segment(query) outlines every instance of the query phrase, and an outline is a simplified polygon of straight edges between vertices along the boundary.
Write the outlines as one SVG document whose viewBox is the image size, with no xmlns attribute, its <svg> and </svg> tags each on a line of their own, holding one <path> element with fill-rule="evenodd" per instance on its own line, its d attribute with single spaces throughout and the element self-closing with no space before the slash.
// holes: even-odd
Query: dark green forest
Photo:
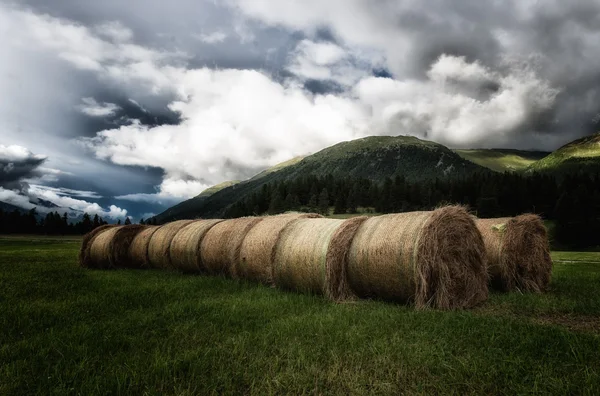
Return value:
<svg viewBox="0 0 600 396">
<path fill-rule="evenodd" d="M 98 227 L 109 223 L 96 214 L 93 217 L 85 212 L 80 221 L 70 223 L 67 213 L 61 215 L 57 212 L 48 212 L 45 217 L 39 216 L 35 209 L 24 211 L 15 210 L 11 211 L 5 211 L 0 208 L 0 234 L 32 234 L 55 235 L 82 235 Z M 123 224 L 131 224 L 131 220 L 127 217 Z M 119 219 L 118 224 L 122 224 Z"/>
<path fill-rule="evenodd" d="M 588 248 L 600 246 L 600 175 L 578 174 L 560 178 L 547 174 L 535 174 L 526 176 L 516 173 L 498 173 L 484 172 L 453 179 L 435 179 L 431 181 L 411 181 L 399 175 L 379 182 L 364 178 L 308 175 L 289 180 L 282 180 L 264 184 L 260 189 L 229 206 L 225 212 L 226 218 L 279 213 L 294 210 L 326 214 L 391 213 L 433 209 L 444 204 L 460 204 L 468 206 L 476 216 L 483 218 L 513 216 L 524 213 L 536 213 L 555 224 L 553 235 L 556 246 L 575 248 Z M 41 219 L 34 209 L 27 211 L 4 211 L 0 209 L 0 234 L 11 234 L 82 235 L 107 222 L 97 215 L 92 217 L 86 213 L 77 223 L 69 222 L 67 215 L 51 212 Z M 124 224 L 131 223 L 128 217 Z"/>
<path fill-rule="evenodd" d="M 600 246 L 600 175 L 573 175 L 559 179 L 551 175 L 537 174 L 526 176 L 515 173 L 485 173 L 470 175 L 459 179 L 436 179 L 430 182 L 411 182 L 401 176 L 386 178 L 382 184 L 365 178 L 337 178 L 330 175 L 322 177 L 311 175 L 291 180 L 275 182 L 263 185 L 260 190 L 228 207 L 224 216 L 230 218 L 253 215 L 274 214 L 292 210 L 306 211 L 329 214 L 332 206 L 335 214 L 374 212 L 381 213 L 390 213 L 432 209 L 445 204 L 466 204 L 478 217 L 485 218 L 512 216 L 524 213 L 535 213 L 547 220 L 554 220 L 555 226 L 554 241 L 563 246 L 577 248 Z"/>
</svg>

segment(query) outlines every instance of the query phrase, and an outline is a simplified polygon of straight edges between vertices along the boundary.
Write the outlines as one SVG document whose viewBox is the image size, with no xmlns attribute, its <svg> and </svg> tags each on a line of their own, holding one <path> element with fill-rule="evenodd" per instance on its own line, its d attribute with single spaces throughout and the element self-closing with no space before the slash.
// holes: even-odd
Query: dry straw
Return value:
<svg viewBox="0 0 600 396">
<path fill-rule="evenodd" d="M 285 227 L 277 242 L 273 267 L 273 275 L 275 284 L 281 288 L 324 295 L 334 301 L 341 301 L 354 297 L 347 282 L 346 271 L 349 248 L 357 229 L 368 218 L 364 217 L 357 217 L 346 220 L 341 220 L 320 218 L 295 220 Z"/>
<path fill-rule="evenodd" d="M 173 238 L 181 229 L 192 222 L 194 220 L 179 220 L 173 222 L 167 223 L 159 227 L 152 235 L 148 244 L 148 255 L 149 265 L 151 268 L 166 269 L 173 269 L 170 258 L 170 245 Z"/>
<path fill-rule="evenodd" d="M 430 307 L 444 309 L 471 307 L 486 299 L 488 294 L 487 281 L 488 281 L 483 240 L 472 218 L 464 208 L 459 206 L 449 206 L 430 212 L 415 212 L 386 215 L 370 218 L 361 225 L 351 245 L 348 272 L 348 279 L 353 290 L 362 297 L 373 297 L 404 302 L 414 303 L 417 308 Z"/>
<path fill-rule="evenodd" d="M 105 230 L 109 228 L 116 227 L 113 225 L 105 225 L 98 227 L 88 233 L 84 235 L 81 246 L 79 254 L 79 263 L 81 267 L 88 268 L 93 268 L 93 263 L 90 262 L 90 249 L 93 241 L 96 236 L 101 233 Z"/>
<path fill-rule="evenodd" d="M 490 277 L 492 287 L 505 291 L 540 292 L 546 290 L 551 278 L 552 267 L 547 232 L 543 222 L 539 216 L 531 214 L 526 214 L 512 218 L 486 219 L 477 219 L 476 223 L 483 237 L 486 247 Z"/>
<path fill-rule="evenodd" d="M 237 266 L 233 272 L 237 277 L 259 282 L 270 285 L 273 284 L 273 262 L 275 254 L 276 243 L 284 228 L 292 221 L 303 218 L 317 218 L 322 217 L 317 214 L 295 213 L 287 213 L 280 215 L 266 217 L 249 231 L 245 237 L 240 248 L 239 260 L 233 265 Z"/>
<path fill-rule="evenodd" d="M 254 226 L 263 219 L 259 217 L 245 217 L 241 218 L 233 219 L 223 221 L 210 228 L 201 242 L 200 246 L 200 250 L 202 270 L 212 274 L 221 274 L 235 276 L 235 268 L 234 263 L 239 259 L 241 245 L 245 236 L 250 230 Z"/>
<path fill-rule="evenodd" d="M 174 268 L 187 272 L 199 272 L 202 266 L 201 263 L 200 246 L 202 241 L 208 230 L 223 220 L 199 220 L 191 223 L 179 230 L 172 240 L 170 247 L 170 254 L 171 262 Z"/>
<path fill-rule="evenodd" d="M 121 268 L 132 267 L 130 262 L 128 253 L 129 247 L 132 241 L 138 233 L 147 227 L 140 225 L 128 225 L 126 226 L 120 226 L 112 227 L 103 231 L 96 236 L 91 243 L 89 257 L 91 263 L 94 268 Z"/>
<path fill-rule="evenodd" d="M 128 251 L 129 265 L 134 268 L 149 268 L 148 246 L 152 235 L 161 227 L 155 226 L 149 226 L 141 231 L 134 237 L 129 246 Z"/>
</svg>

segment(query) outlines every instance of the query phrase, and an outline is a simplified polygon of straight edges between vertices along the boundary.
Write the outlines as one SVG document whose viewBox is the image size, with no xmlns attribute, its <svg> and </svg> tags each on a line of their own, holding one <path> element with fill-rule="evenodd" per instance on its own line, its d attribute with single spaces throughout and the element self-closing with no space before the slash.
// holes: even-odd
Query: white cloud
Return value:
<svg viewBox="0 0 600 396">
<path fill-rule="evenodd" d="M 93 215 L 97 214 L 102 217 L 106 217 L 114 219 L 125 218 L 127 214 L 127 210 L 118 207 L 114 205 L 110 205 L 108 209 L 103 209 L 99 204 L 90 202 L 80 199 L 73 198 L 65 193 L 65 191 L 39 185 L 31 185 L 28 192 L 31 196 L 51 202 L 61 208 L 56 210 L 61 211 L 68 208 L 81 212 L 86 212 L 89 214 Z"/>
<path fill-rule="evenodd" d="M 133 37 L 133 32 L 128 28 L 124 26 L 118 21 L 113 21 L 105 23 L 96 26 L 95 30 L 99 35 L 104 36 L 116 42 L 125 42 L 130 41 Z"/>
<path fill-rule="evenodd" d="M 98 199 L 103 197 L 97 193 L 93 191 L 78 190 L 60 187 L 54 187 L 39 185 L 32 184 L 31 186 L 37 188 L 35 189 L 40 189 L 50 191 L 55 194 L 59 196 L 69 196 L 74 197 L 85 198 Z"/>
<path fill-rule="evenodd" d="M 81 112 L 89 116 L 94 117 L 102 117 L 111 116 L 121 109 L 119 106 L 113 103 L 98 103 L 95 99 L 91 97 L 82 98 L 82 104 L 77 107 Z"/>
<path fill-rule="evenodd" d="M 115 197 L 117 199 L 126 200 L 134 202 L 143 202 L 156 203 L 166 205 L 172 205 L 178 202 L 194 197 L 210 186 L 193 180 L 184 180 L 169 178 L 164 180 L 158 188 L 159 192 L 152 194 L 144 193 L 128 194 Z"/>
<path fill-rule="evenodd" d="M 29 198 L 21 194 L 20 192 L 0 187 L 0 201 L 8 203 L 28 210 L 33 208 L 36 206 L 29 202 Z"/>
<path fill-rule="evenodd" d="M 137 123 L 98 133 L 94 138 L 81 141 L 100 158 L 124 165 L 155 166 L 166 170 L 166 179 L 197 180 L 206 186 L 227 180 L 238 179 L 244 170 L 260 170 L 299 155 L 310 153 L 337 142 L 365 135 L 367 127 L 364 117 L 365 110 L 351 99 L 332 95 L 311 95 L 295 84 L 283 85 L 276 82 L 260 72 L 244 70 L 213 70 L 205 68 L 180 72 L 176 87 L 180 99 L 170 104 L 170 108 L 180 114 L 183 121 L 178 125 L 166 125 L 150 127 Z"/>
<path fill-rule="evenodd" d="M 0 144 L 0 159 L 6 161 L 17 162 L 21 162 L 31 160 L 45 160 L 47 157 L 44 155 L 34 154 L 26 148 L 18 145 L 12 145 L 6 146 Z"/>
<path fill-rule="evenodd" d="M 356 86 L 355 91 L 360 101 L 371 108 L 373 113 L 373 125 L 378 127 L 384 134 L 401 131 L 423 137 L 455 147 L 468 147 L 472 145 L 502 146 L 510 143 L 535 114 L 540 114 L 552 108 L 559 91 L 551 86 L 548 81 L 539 78 L 532 69 L 512 68 L 505 74 L 494 72 L 477 63 L 470 63 L 461 57 L 442 56 L 430 67 L 427 81 L 409 80 L 400 81 L 384 78 L 366 78 Z M 493 89 L 488 90 L 489 84 L 493 84 Z"/>
<path fill-rule="evenodd" d="M 210 44 L 214 44 L 221 43 L 227 39 L 227 34 L 220 31 L 216 31 L 209 34 L 193 34 L 192 36 L 197 39 L 205 43 Z"/>
<path fill-rule="evenodd" d="M 380 55 L 371 51 L 367 52 L 356 49 L 345 49 L 333 43 L 320 43 L 305 39 L 300 41 L 291 55 L 287 69 L 299 77 L 305 79 L 328 80 L 332 80 L 346 86 L 350 86 L 354 84 L 362 78 L 371 74 L 371 70 L 373 66 L 381 62 Z"/>
</svg>

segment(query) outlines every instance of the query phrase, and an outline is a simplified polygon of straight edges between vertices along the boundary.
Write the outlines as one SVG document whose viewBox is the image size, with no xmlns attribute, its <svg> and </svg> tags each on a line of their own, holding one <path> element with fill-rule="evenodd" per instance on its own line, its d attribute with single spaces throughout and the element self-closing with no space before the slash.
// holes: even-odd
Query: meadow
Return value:
<svg viewBox="0 0 600 396">
<path fill-rule="evenodd" d="M 492 294 L 487 302 L 469 311 L 419 311 L 404 306 L 376 301 L 362 301 L 340 304 L 329 303 L 320 297 L 284 292 L 268 287 L 216 277 L 184 275 L 175 272 L 122 270 L 114 271 L 83 270 L 77 266 L 78 239 L 23 237 L 0 239 L 0 394 L 345 394 L 525 394 L 600 394 L 600 253 L 556 252 L 551 290 L 544 295 Z"/>
</svg>

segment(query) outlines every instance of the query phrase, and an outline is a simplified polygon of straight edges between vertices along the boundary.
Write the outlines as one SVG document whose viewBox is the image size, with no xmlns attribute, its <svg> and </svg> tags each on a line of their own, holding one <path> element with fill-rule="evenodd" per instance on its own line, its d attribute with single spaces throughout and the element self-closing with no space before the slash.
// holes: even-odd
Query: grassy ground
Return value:
<svg viewBox="0 0 600 396">
<path fill-rule="evenodd" d="M 288 293 L 266 287 L 223 279 L 154 271 L 98 271 L 79 269 L 76 263 L 78 241 L 43 240 L 31 241 L 24 239 L 0 239 L 0 394 L 290 394 L 397 394 L 402 393 L 447 394 L 477 393 L 482 394 L 600 394 L 600 254 L 556 254 L 562 261 L 571 258 L 582 261 L 556 263 L 550 292 L 544 295 L 493 294 L 488 302 L 474 310 L 462 312 L 417 311 L 400 305 L 371 301 L 332 305 L 318 297 Z"/>
<path fill-rule="evenodd" d="M 477 164 L 493 170 L 497 172 L 514 171 L 520 171 L 525 169 L 540 159 L 545 157 L 549 153 L 534 152 L 513 150 L 491 149 L 470 149 L 466 150 L 455 150 L 456 153 L 462 157 Z"/>
</svg>

